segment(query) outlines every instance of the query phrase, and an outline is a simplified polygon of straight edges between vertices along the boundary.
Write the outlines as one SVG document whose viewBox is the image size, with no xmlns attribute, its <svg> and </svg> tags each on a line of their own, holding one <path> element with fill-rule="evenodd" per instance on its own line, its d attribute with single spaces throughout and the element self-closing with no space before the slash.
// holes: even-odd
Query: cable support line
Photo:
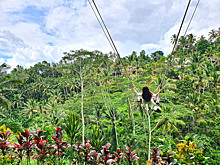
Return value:
<svg viewBox="0 0 220 165">
<path fill-rule="evenodd" d="M 180 27 L 178 32 L 177 37 L 174 44 L 173 49 L 171 53 L 171 56 L 172 54 L 175 49 L 176 45 L 178 41 L 179 35 L 183 25 L 186 15 L 190 5 L 191 1 L 192 0 L 189 0 L 188 3 L 187 7 L 184 14 Z"/>
<path fill-rule="evenodd" d="M 113 50 L 113 51 L 116 55 L 116 52 L 107 34 L 106 33 L 106 32 L 103 27 L 103 26 L 98 17 L 90 1 L 91 0 L 88 0 L 88 1 L 93 12 L 95 16 L 98 21 L 100 26 L 108 41 Z"/>
<path fill-rule="evenodd" d="M 98 21 L 100 26 L 108 41 L 115 55 L 116 53 L 116 51 L 112 43 L 109 38 L 109 36 L 108 36 L 106 31 L 103 26 L 98 17 L 93 7 L 91 2 L 89 1 L 91 0 L 88 0 L 88 1 L 93 12 L 95 16 Z"/>
<path fill-rule="evenodd" d="M 186 29 L 185 33 L 184 34 L 184 38 L 188 30 L 190 25 L 195 13 L 200 1 L 201 0 L 198 0 L 195 8 L 190 20 Z"/>
<path fill-rule="evenodd" d="M 172 60 L 172 56 L 173 52 L 175 49 L 179 36 L 180 33 L 184 22 L 185 18 L 191 2 L 191 0 L 189 0 L 188 3 L 188 4 L 185 11 L 181 24 L 178 32 L 177 37 L 174 44 L 171 54 L 171 57 L 167 65 L 167 67 L 165 73 L 161 82 L 155 90 L 156 91 L 157 90 L 162 86 L 165 79 L 165 77 L 168 71 L 169 65 L 170 62 L 171 64 Z"/>
<path fill-rule="evenodd" d="M 127 71 L 125 66 L 124 65 L 119 53 L 110 34 L 106 25 L 104 22 L 104 21 L 95 2 L 96 1 L 92 0 L 93 3 L 100 18 L 102 23 L 103 24 L 105 29 L 107 33 L 114 48 L 113 50 L 117 51 L 116 52 L 116 54 L 121 64 L 124 69 L 129 80 L 134 90 L 136 91 L 137 89 L 130 78 L 130 77 Z"/>
</svg>

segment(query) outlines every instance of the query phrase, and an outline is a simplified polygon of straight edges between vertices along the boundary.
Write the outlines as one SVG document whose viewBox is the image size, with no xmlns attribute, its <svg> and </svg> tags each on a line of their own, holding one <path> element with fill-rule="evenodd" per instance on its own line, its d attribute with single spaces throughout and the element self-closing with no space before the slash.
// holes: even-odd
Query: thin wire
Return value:
<svg viewBox="0 0 220 165">
<path fill-rule="evenodd" d="M 92 7 L 92 10 L 95 16 L 99 23 L 99 24 L 101 27 L 108 41 L 116 55 L 116 52 L 107 34 L 106 33 L 106 32 L 103 27 L 94 9 L 90 1 L 90 0 L 87 1 L 89 2 L 91 9 Z"/>
<path fill-rule="evenodd" d="M 180 27 L 178 32 L 177 37 L 176 39 L 171 53 L 171 57 L 168 64 L 167 63 L 167 67 L 165 73 L 161 82 L 155 90 L 154 92 L 159 89 L 162 85 L 164 81 L 166 75 L 169 67 L 169 63 L 171 62 L 172 58 L 172 54 L 175 49 L 179 36 L 180 32 L 182 28 L 182 26 L 184 22 L 188 9 L 191 2 L 191 0 L 189 0 L 188 3 L 187 7 L 184 14 Z"/>
<path fill-rule="evenodd" d="M 104 33 L 107 39 L 113 50 L 114 54 L 116 54 L 116 53 L 115 49 L 108 36 L 106 33 L 106 32 L 103 27 L 103 26 L 98 17 L 90 1 L 90 0 L 87 1 L 89 2 L 91 9 L 92 7 L 92 10 L 95 16 L 98 21 L 100 26 Z"/>
<path fill-rule="evenodd" d="M 124 69 L 129 80 L 134 90 L 135 88 L 137 91 L 137 89 L 130 78 L 130 77 L 127 71 L 125 66 L 124 65 L 119 53 L 110 34 L 106 25 L 104 22 L 104 21 L 95 2 L 96 1 L 92 0 L 93 3 L 102 22 L 102 23 L 104 26 L 109 37 L 116 52 L 116 54 L 121 64 Z"/>
<path fill-rule="evenodd" d="M 189 6 L 191 2 L 191 0 L 189 0 L 188 4 L 183 17 L 180 27 L 178 32 L 177 37 L 175 41 L 175 43 L 173 47 L 173 49 L 171 54 L 172 56 L 172 54 L 175 49 L 179 36 L 181 30 L 186 16 Z"/>
<path fill-rule="evenodd" d="M 201 0 L 198 0 L 198 1 L 195 8 L 190 20 L 186 29 L 185 33 L 184 34 L 184 38 L 188 30 L 190 25 L 195 13 L 200 1 Z"/>
</svg>

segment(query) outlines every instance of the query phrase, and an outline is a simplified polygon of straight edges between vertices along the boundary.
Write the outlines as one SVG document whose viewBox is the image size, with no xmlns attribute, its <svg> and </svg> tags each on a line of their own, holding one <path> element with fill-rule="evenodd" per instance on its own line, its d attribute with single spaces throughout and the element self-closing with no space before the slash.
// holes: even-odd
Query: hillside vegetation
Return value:
<svg viewBox="0 0 220 165">
<path fill-rule="evenodd" d="M 122 66 L 114 53 L 105 54 L 99 51 L 75 50 L 64 52 L 62 59 L 57 63 L 50 63 L 46 61 L 40 62 L 29 68 L 18 66 L 8 73 L 9 66 L 3 63 L 0 68 L 0 126 L 0 147 L 1 151 L 0 158 L 1 164 L 84 164 L 166 164 L 218 164 L 220 160 L 220 92 L 220 29 L 209 32 L 209 40 L 202 36 L 198 39 L 192 34 L 180 38 L 174 53 L 167 56 L 160 50 L 147 55 L 143 49 L 140 53 L 133 51 L 131 55 L 121 58 L 132 81 L 140 92 L 144 86 L 148 86 L 153 92 L 161 82 L 167 68 L 168 68 L 160 95 L 161 114 L 152 110 L 146 111 L 140 104 Z M 172 44 L 177 39 L 175 34 L 171 38 Z"/>
</svg>

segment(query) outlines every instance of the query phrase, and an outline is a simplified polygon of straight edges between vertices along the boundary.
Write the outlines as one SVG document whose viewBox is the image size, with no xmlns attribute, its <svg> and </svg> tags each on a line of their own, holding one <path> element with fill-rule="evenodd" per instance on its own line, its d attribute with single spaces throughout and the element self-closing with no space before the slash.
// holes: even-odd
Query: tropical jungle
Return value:
<svg viewBox="0 0 220 165">
<path fill-rule="evenodd" d="M 97 50 L 91 51 L 81 49 L 77 50 L 66 50 L 58 63 L 42 61 L 29 68 L 19 66 L 12 68 L 4 62 L 0 67 L 0 164 L 41 165 L 95 164 L 148 165 L 217 165 L 220 161 L 220 68 L 220 28 L 210 31 L 207 38 L 190 34 L 180 37 L 172 54 L 166 55 L 160 50 L 147 54 L 144 49 L 140 52 L 133 51 L 130 55 L 124 56 L 119 60 L 114 52 L 105 54 Z M 157 88 L 161 83 L 161 89 L 159 106 L 161 111 L 157 112 L 153 109 L 146 110 L 141 103 L 137 101 L 137 96 L 133 89 L 131 81 L 140 93 L 145 85 L 153 92 L 158 92 Z M 175 43 L 177 34 L 171 35 L 171 43 Z M 122 60 L 124 67 L 120 64 Z"/>
</svg>

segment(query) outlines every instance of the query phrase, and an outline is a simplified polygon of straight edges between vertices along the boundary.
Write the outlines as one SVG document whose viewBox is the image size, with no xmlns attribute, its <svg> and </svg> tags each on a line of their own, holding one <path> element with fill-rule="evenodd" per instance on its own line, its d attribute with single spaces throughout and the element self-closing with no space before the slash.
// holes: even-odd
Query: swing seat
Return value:
<svg viewBox="0 0 220 165">
<path fill-rule="evenodd" d="M 142 97 L 142 93 L 137 93 L 137 102 L 140 102 L 141 103 L 143 99 Z"/>
</svg>

